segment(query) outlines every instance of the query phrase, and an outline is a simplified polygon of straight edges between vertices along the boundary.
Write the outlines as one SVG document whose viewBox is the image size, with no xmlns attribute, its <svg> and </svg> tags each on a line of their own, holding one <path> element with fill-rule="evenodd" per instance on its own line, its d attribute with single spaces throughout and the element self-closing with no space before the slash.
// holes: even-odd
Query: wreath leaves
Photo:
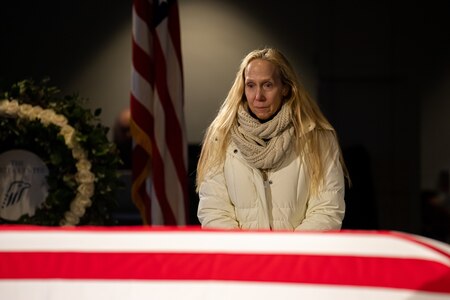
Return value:
<svg viewBox="0 0 450 300">
<path fill-rule="evenodd" d="M 45 78 L 39 82 L 29 79 L 13 84 L 4 94 L 2 98 L 10 100 L 14 99 L 18 101 L 19 105 L 26 104 L 52 110 L 56 113 L 66 117 L 69 125 L 75 129 L 76 134 L 75 139 L 87 155 L 87 159 L 90 163 L 90 171 L 95 177 L 95 190 L 90 199 L 92 203 L 86 210 L 78 221 L 78 225 L 112 225 L 116 223 L 111 214 L 112 210 L 117 206 L 115 197 L 117 189 L 121 187 L 120 175 L 117 171 L 121 163 L 116 145 L 108 140 L 107 135 L 109 129 L 101 124 L 99 117 L 102 109 L 97 109 L 93 112 L 83 106 L 88 101 L 77 94 L 61 96 L 60 89 L 50 85 L 50 78 Z M 38 120 L 32 120 L 20 118 L 1 117 L 0 122 L 0 153 L 14 149 L 23 149 L 34 153 L 42 159 L 49 169 L 49 175 L 47 181 L 49 188 L 49 194 L 44 204 L 33 216 L 24 215 L 19 220 L 12 222 L 0 218 L 0 224 L 13 223 L 55 226 L 60 225 L 66 214 L 71 208 L 72 201 L 77 194 L 78 183 L 75 177 L 77 171 L 76 160 L 60 132 L 61 128 L 53 124 L 44 124 Z"/>
</svg>

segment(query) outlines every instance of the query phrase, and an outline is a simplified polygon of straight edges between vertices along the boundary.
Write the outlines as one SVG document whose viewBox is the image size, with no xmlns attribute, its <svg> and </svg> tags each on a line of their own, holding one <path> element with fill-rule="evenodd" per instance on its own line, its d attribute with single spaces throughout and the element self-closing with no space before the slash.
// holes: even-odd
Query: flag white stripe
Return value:
<svg viewBox="0 0 450 300">
<path fill-rule="evenodd" d="M 154 126 L 154 130 L 155 142 L 161 156 L 161 158 L 165 163 L 166 158 L 165 154 L 167 147 L 165 140 L 166 131 L 165 122 L 166 116 L 161 101 L 158 88 L 156 86 L 156 92 L 153 96 L 153 104 Z"/>
<path fill-rule="evenodd" d="M 158 148 L 164 163 L 164 178 L 165 182 L 164 191 L 170 208 L 178 224 L 186 224 L 184 203 L 180 203 L 180 199 L 184 198 L 183 190 L 180 183 L 175 165 L 166 141 L 166 134 L 165 121 L 167 117 L 161 101 L 161 97 L 157 86 L 157 92 L 154 96 L 155 114 L 158 114 L 158 119 L 155 118 L 155 131 L 156 147 Z M 176 112 L 178 107 L 183 104 L 178 99 L 182 99 L 182 91 L 179 91 L 182 87 L 180 71 L 171 69 L 172 60 L 178 57 L 172 57 L 173 50 L 173 46 L 168 33 L 168 22 L 166 18 L 159 25 L 156 31 L 165 56 L 166 66 L 166 80 L 170 99 L 165 99 L 166 102 L 170 100 Z M 172 123 L 178 121 L 180 128 L 184 127 L 180 121 L 181 116 L 177 115 L 177 120 L 171 120 Z M 186 160 L 184 159 L 184 164 L 186 169 Z M 187 157 L 183 153 L 183 158 Z M 182 137 L 184 140 L 184 131 Z M 178 89 L 178 93 L 174 94 Z"/>
<path fill-rule="evenodd" d="M 166 18 L 157 29 L 157 33 L 160 40 L 161 44 L 165 46 L 164 52 L 166 61 L 166 80 L 171 101 L 176 113 L 177 119 L 179 124 L 183 124 L 183 119 L 182 102 L 178 100 L 183 98 L 182 86 L 181 68 L 170 36 L 167 32 L 168 22 Z"/>
<path fill-rule="evenodd" d="M 150 84 L 133 68 L 132 69 L 132 75 L 131 73 L 132 78 L 131 91 L 132 94 L 139 103 L 143 106 L 152 114 L 153 114 L 152 102 L 152 98 L 151 95 L 153 94 L 153 90 Z"/>
<path fill-rule="evenodd" d="M 181 67 L 175 48 L 169 34 L 167 34 L 168 30 L 168 20 L 166 19 L 157 27 L 156 32 L 162 46 L 163 44 L 166 63 L 166 80 L 171 103 L 175 111 L 179 126 L 180 126 L 183 146 L 187 144 L 186 135 L 186 129 L 184 125 L 184 109 L 183 102 L 178 100 L 184 98 L 182 87 L 183 87 Z M 183 151 L 183 157 L 184 167 L 187 171 L 187 151 Z M 184 194 L 180 194 L 179 197 L 174 199 L 182 199 Z M 180 210 L 184 210 L 182 204 Z M 180 214 L 184 216 L 184 213 Z"/>
<path fill-rule="evenodd" d="M 178 101 L 183 98 L 183 86 L 182 67 L 177 55 L 173 42 L 168 33 L 168 20 L 166 19 L 156 28 L 156 32 L 160 41 L 161 45 L 164 45 L 164 51 L 166 63 L 166 78 L 170 99 L 174 108 L 178 122 L 180 125 L 183 140 L 183 144 L 187 144 L 186 137 L 186 129 L 184 125 L 184 106 L 182 101 Z M 183 156 L 186 170 L 187 168 L 187 152 L 184 150 Z"/>
<path fill-rule="evenodd" d="M 165 181 L 172 184 L 165 184 L 165 191 L 168 198 L 168 201 L 173 213 L 174 213 L 176 220 L 181 224 L 186 224 L 185 216 L 185 212 L 184 205 L 180 203 L 178 199 L 182 199 L 184 197 L 182 187 L 177 175 L 176 169 L 171 156 L 169 156 L 165 162 Z"/>
<path fill-rule="evenodd" d="M 169 46 L 166 52 L 167 70 L 167 81 L 169 92 L 171 102 L 172 102 L 181 131 L 182 137 L 182 141 L 183 145 L 187 145 L 187 141 L 186 136 L 187 136 L 185 124 L 184 113 L 184 107 L 183 102 L 178 100 L 184 97 L 182 88 L 183 88 L 182 76 L 180 63 L 176 54 L 175 47 L 174 47 L 171 39 L 169 39 Z M 184 167 L 186 171 L 188 167 L 188 163 L 187 152 L 185 148 L 182 154 L 183 154 Z M 181 193 L 178 199 L 182 199 L 183 195 Z M 179 209 L 184 211 L 182 204 Z M 180 216 L 185 214 L 181 213 Z"/>
<path fill-rule="evenodd" d="M 397 300 L 448 300 L 449 294 L 421 292 L 411 290 L 349 286 L 316 285 L 300 284 L 266 283 L 209 281 L 170 281 L 156 280 L 152 281 L 116 280 L 0 280 L 0 288 L 3 299 L 14 300 L 44 299 L 49 300 L 85 300 L 96 299 L 121 300 L 125 299 L 130 300 L 158 299 L 163 300 L 191 300 L 213 299 L 217 300 L 244 299 L 272 300 L 276 299 L 291 300 L 362 300 L 378 300 L 382 299 Z"/>
<path fill-rule="evenodd" d="M 156 93 L 154 99 L 154 112 L 159 116 L 155 120 L 154 124 L 155 128 L 155 136 L 156 146 L 158 149 L 164 164 L 164 176 L 165 182 L 164 191 L 166 195 L 169 206 L 171 207 L 178 224 L 185 224 L 185 215 L 184 211 L 185 209 L 183 203 L 179 203 L 179 199 L 183 199 L 183 193 L 180 182 L 179 183 L 177 172 L 171 155 L 167 145 L 165 136 L 166 132 L 165 121 L 166 115 L 161 103 L 161 100 L 158 93 Z M 180 210 L 181 214 L 176 213 Z"/>
<path fill-rule="evenodd" d="M 151 211 L 152 225 L 164 225 L 163 214 L 162 216 L 162 211 L 159 200 L 152 186 L 153 185 L 151 176 L 146 179 L 147 194 L 149 194 L 152 200 L 150 204 L 151 208 Z"/>
<path fill-rule="evenodd" d="M 133 46 L 141 49 L 150 57 L 150 61 L 161 64 L 165 63 L 166 74 L 166 78 L 160 78 L 160 66 L 141 66 L 145 68 L 150 68 L 153 78 L 166 81 L 170 99 L 164 99 L 164 103 L 161 102 L 161 92 L 156 85 L 149 84 L 146 79 L 138 76 L 136 69 L 133 69 L 132 80 L 138 80 L 132 84 L 132 93 L 139 103 L 145 106 L 153 117 L 152 132 L 146 133 L 155 137 L 152 141 L 152 148 L 160 153 L 163 170 L 157 170 L 152 164 L 152 176 L 153 182 L 150 183 L 148 195 L 151 202 L 146 204 L 151 211 L 149 225 L 157 225 L 174 223 L 178 225 L 186 225 L 186 214 L 184 186 L 183 178 L 178 178 L 178 174 L 182 171 L 187 174 L 187 152 L 185 147 L 187 143 L 185 131 L 183 104 L 183 76 L 181 72 L 181 65 L 171 40 L 168 24 L 168 18 L 175 17 L 170 15 L 161 16 L 161 13 L 168 13 L 160 10 L 162 6 L 178 5 L 176 2 L 168 3 L 155 3 L 151 0 L 144 3 L 139 0 L 134 0 L 133 11 Z M 176 143 L 178 149 L 169 149 L 166 140 L 166 134 L 173 134 L 165 127 L 165 121 L 176 122 L 181 129 L 180 141 Z M 163 220 L 163 214 L 159 215 L 165 207 L 160 201 L 168 201 L 167 206 L 171 207 L 174 215 L 174 220 Z M 145 9 L 146 5 L 152 8 L 151 20 L 142 20 L 135 9 Z M 176 159 L 183 157 L 184 170 L 177 170 L 181 167 L 171 160 L 173 152 L 179 153 Z M 155 47 L 159 42 L 164 60 L 155 61 Z M 166 101 L 170 101 L 175 111 L 175 116 L 165 114 Z M 155 17 L 163 17 L 157 28 L 149 28 L 146 21 L 153 22 Z M 165 186 L 155 186 L 154 179 L 160 179 L 162 175 L 164 171 Z M 158 194 L 161 199 L 154 198 L 156 188 L 167 195 Z M 148 120 L 135 120 L 141 125 Z M 148 162 L 138 162 L 138 156 L 133 162 L 138 164 Z M 146 12 L 142 10 L 142 17 Z M 133 61 L 133 63 L 140 63 L 140 61 Z M 143 90 L 138 87 L 144 85 Z"/>
<path fill-rule="evenodd" d="M 134 39 L 135 43 L 146 53 L 150 56 L 150 49 L 152 49 L 152 45 L 149 44 L 152 42 L 149 38 L 151 35 L 148 29 L 146 22 L 140 18 L 137 14 L 135 9 L 133 5 L 132 16 L 133 24 L 132 28 L 132 32 Z"/>
</svg>

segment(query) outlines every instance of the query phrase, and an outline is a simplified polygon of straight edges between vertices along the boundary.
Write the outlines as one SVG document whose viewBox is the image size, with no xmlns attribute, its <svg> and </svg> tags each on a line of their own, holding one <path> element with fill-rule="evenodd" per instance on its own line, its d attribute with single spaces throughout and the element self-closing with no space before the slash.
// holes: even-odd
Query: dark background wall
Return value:
<svg viewBox="0 0 450 300">
<path fill-rule="evenodd" d="M 422 224 L 421 203 L 421 127 L 426 120 L 421 112 L 422 106 L 427 106 L 429 91 L 438 78 L 443 78 L 449 69 L 449 24 L 446 15 L 449 6 L 438 2 L 366 1 L 327 1 L 318 33 L 321 37 L 318 43 L 319 100 L 341 137 L 344 153 L 354 180 L 354 188 L 347 193 L 348 212 L 347 225 L 360 227 L 377 225 L 382 228 L 420 232 Z M 448 164 L 448 157 L 442 161 Z M 447 140 L 450 135 L 446 130 Z"/>
<path fill-rule="evenodd" d="M 435 190 L 439 172 L 450 169 L 449 120 L 448 89 L 441 89 L 450 83 L 450 29 L 449 19 L 450 1 L 336 1 L 330 0 L 308 1 L 272 1 L 268 0 L 236 1 L 180 0 L 180 11 L 186 87 L 186 106 L 188 134 L 192 150 L 191 172 L 194 171 L 197 147 L 205 128 L 216 112 L 230 85 L 240 60 L 249 50 L 266 45 L 276 46 L 286 53 L 337 130 L 353 182 L 353 187 L 347 191 L 347 214 L 344 228 L 385 229 L 423 233 L 421 193 L 425 188 Z M 30 76 L 38 78 L 49 75 L 55 83 L 70 91 L 80 90 L 89 97 L 100 95 L 113 87 L 104 74 L 117 63 L 126 65 L 114 77 L 129 82 L 130 43 L 131 1 L 87 1 L 3 1 L 0 5 L 2 20 L 0 31 L 0 88 Z M 110 126 L 116 112 L 128 102 L 126 89 L 120 97 L 96 102 L 107 110 L 105 121 Z M 121 31 L 128 33 L 118 42 L 127 47 L 102 65 L 95 65 L 103 57 L 98 54 L 101 49 L 115 47 L 110 41 Z M 195 213 L 197 199 L 194 193 L 191 200 L 191 224 L 197 224 Z M 108 111 L 110 105 L 117 108 Z"/>
</svg>

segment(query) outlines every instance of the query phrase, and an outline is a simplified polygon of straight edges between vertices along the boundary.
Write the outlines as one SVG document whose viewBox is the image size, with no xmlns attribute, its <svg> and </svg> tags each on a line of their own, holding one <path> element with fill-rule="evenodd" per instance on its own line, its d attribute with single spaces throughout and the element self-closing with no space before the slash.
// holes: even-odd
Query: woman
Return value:
<svg viewBox="0 0 450 300">
<path fill-rule="evenodd" d="M 200 200 L 198 210 L 198 216 L 203 228 L 287 230 L 340 230 L 345 211 L 344 194 L 345 187 L 344 178 L 346 172 L 335 131 L 315 103 L 300 84 L 294 71 L 290 64 L 280 51 L 270 48 L 250 52 L 243 60 L 234 82 L 218 114 L 206 132 L 197 169 L 197 188 Z"/>
</svg>

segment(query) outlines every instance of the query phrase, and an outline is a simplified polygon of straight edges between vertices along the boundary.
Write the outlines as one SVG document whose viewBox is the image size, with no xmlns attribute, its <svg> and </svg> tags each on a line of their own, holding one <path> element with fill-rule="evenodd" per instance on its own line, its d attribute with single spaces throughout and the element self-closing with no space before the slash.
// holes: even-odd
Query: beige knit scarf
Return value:
<svg viewBox="0 0 450 300">
<path fill-rule="evenodd" d="M 290 151 L 291 140 L 294 133 L 294 129 L 291 118 L 291 111 L 287 105 L 283 105 L 281 109 L 273 119 L 262 124 L 248 113 L 246 104 L 241 104 L 238 110 L 238 119 L 237 125 L 234 125 L 231 130 L 231 139 L 237 146 L 245 158 L 250 164 L 259 169 L 275 169 L 280 166 L 282 162 L 282 158 L 286 156 Z"/>
</svg>

